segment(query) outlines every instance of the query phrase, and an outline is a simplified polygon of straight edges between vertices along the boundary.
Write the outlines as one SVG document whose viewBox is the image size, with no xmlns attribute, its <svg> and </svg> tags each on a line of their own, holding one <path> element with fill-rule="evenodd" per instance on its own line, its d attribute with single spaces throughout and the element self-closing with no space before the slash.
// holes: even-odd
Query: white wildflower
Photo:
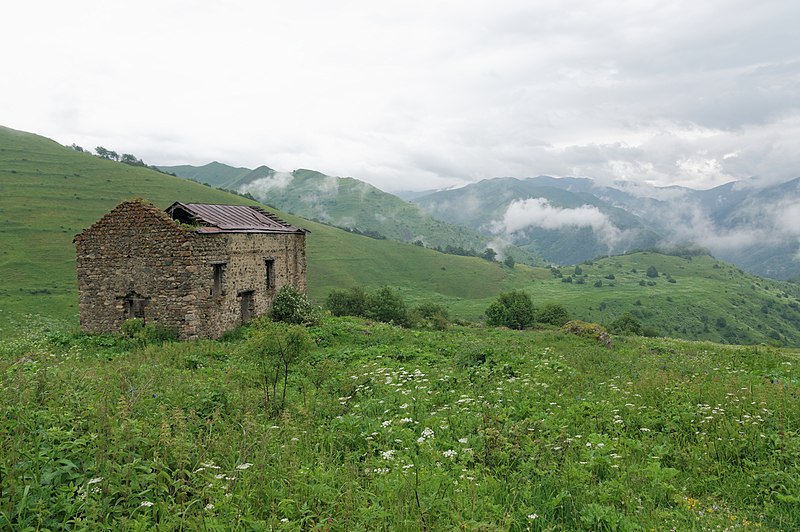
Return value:
<svg viewBox="0 0 800 532">
<path fill-rule="evenodd" d="M 149 501 L 143 501 L 140 503 L 140 507 L 151 507 L 155 504 L 153 502 Z"/>
<path fill-rule="evenodd" d="M 247 469 L 253 465 L 252 463 L 246 463 L 248 462 L 241 464 L 236 466 L 236 469 L 242 470 L 246 470 Z"/>
</svg>

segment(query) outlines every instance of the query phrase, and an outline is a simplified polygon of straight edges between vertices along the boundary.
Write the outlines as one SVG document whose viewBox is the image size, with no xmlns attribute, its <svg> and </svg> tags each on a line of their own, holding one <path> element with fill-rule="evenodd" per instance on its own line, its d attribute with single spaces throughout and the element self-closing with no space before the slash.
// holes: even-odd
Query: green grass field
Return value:
<svg viewBox="0 0 800 532">
<path fill-rule="evenodd" d="M 330 318 L 306 331 L 312 346 L 289 366 L 286 401 L 277 409 L 277 395 L 264 396 L 276 360 L 251 349 L 244 330 L 226 340 L 143 345 L 120 337 L 33 333 L 0 345 L 0 526 L 12 530 L 73 529 L 164 530 L 792 530 L 800 527 L 800 395 L 797 351 L 618 336 L 612 349 L 556 331 L 526 331 L 457 327 L 445 331 L 407 330 L 350 318 Z"/>
</svg>

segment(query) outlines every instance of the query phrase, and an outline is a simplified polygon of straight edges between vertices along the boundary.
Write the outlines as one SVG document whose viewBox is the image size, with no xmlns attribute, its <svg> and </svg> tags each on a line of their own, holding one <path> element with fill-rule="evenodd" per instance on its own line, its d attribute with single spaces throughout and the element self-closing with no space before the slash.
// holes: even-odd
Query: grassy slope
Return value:
<svg viewBox="0 0 800 532">
<path fill-rule="evenodd" d="M 254 203 L 244 198 L 150 170 L 99 159 L 90 155 L 73 151 L 45 138 L 0 127 L 0 223 L 0 275 L 5 280 L 0 289 L 3 304 L 0 313 L 0 328 L 29 312 L 76 323 L 76 296 L 73 237 L 121 201 L 134 197 L 142 197 L 164 208 L 176 200 L 187 202 Z M 442 298 L 487 298 L 499 291 L 501 281 L 510 274 L 508 270 L 482 260 L 450 256 L 390 241 L 378 241 L 291 216 L 285 215 L 286 220 L 312 230 L 308 240 L 310 287 L 312 297 L 323 297 L 334 287 L 389 284 L 398 286 L 418 298 L 428 292 L 441 294 Z"/>
<path fill-rule="evenodd" d="M 406 330 L 358 320 L 329 318 L 309 331 L 316 344 L 301 365 L 290 367 L 286 411 L 272 415 L 264 400 L 265 359 L 260 348 L 251 359 L 241 340 L 186 342 L 136 347 L 115 336 L 36 335 L 0 344 L 0 530 L 61 529 L 67 522 L 80 529 L 353 530 L 797 530 L 800 525 L 800 416 L 798 355 L 795 351 L 660 339 L 618 338 L 610 350 L 591 340 L 549 331 L 517 331 L 455 327 L 445 331 Z"/>
<path fill-rule="evenodd" d="M 234 182 L 251 173 L 250 169 L 244 168 L 235 168 L 215 161 L 199 167 L 190 165 L 182 165 L 170 167 L 159 167 L 163 170 L 169 173 L 174 173 L 175 175 L 196 181 L 200 183 L 207 183 L 215 187 L 222 188 L 228 188 L 229 183 Z"/>
<path fill-rule="evenodd" d="M 320 301 L 334 288 L 388 285 L 399 288 L 411 304 L 429 299 L 447 305 L 456 316 L 476 320 L 500 291 L 520 288 L 529 291 L 537 305 L 550 302 L 563 303 L 575 317 L 608 323 L 626 311 L 633 311 L 643 323 L 670 335 L 719 341 L 764 342 L 778 338 L 800 346 L 800 313 L 790 305 L 798 305 L 800 287 L 746 275 L 727 265 L 715 268 L 716 261 L 705 256 L 686 259 L 655 254 L 637 254 L 600 260 L 582 267 L 589 280 L 583 285 L 562 283 L 547 270 L 518 265 L 513 271 L 480 259 L 449 256 L 401 243 L 371 239 L 284 214 L 287 221 L 311 229 L 308 245 L 310 295 Z M 41 137 L 0 127 L 0 275 L 5 282 L 0 286 L 0 330 L 9 328 L 27 312 L 77 324 L 73 237 L 125 198 L 142 197 L 164 208 L 175 200 L 200 202 L 249 203 L 245 198 L 149 170 L 103 160 L 68 149 Z M 677 280 L 673 285 L 661 276 L 654 287 L 642 287 L 638 284 L 650 264 Z M 614 288 L 602 277 L 611 273 L 616 276 Z M 593 287 L 596 278 L 604 281 L 602 289 Z M 718 318 L 725 318 L 725 327 L 717 327 Z"/>
</svg>

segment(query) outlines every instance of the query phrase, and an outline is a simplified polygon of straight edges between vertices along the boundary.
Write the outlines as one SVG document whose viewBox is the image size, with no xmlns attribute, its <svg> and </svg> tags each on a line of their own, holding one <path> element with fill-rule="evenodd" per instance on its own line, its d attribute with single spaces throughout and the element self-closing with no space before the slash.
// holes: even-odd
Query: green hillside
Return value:
<svg viewBox="0 0 800 532">
<path fill-rule="evenodd" d="M 276 172 L 268 167 L 262 166 L 234 179 L 229 178 L 237 169 L 213 163 L 200 167 L 185 166 L 161 167 L 164 171 L 172 172 L 179 176 L 211 184 L 217 187 L 249 194 L 268 205 L 299 216 L 377 238 L 385 238 L 406 243 L 422 243 L 424 247 L 455 250 L 459 248 L 479 253 L 489 246 L 500 247 L 493 239 L 463 225 L 455 225 L 437 220 L 417 206 L 362 181 L 348 177 L 333 177 L 313 170 L 299 169 L 289 173 Z M 536 254 L 505 243 L 500 251 L 513 257 L 515 261 L 532 264 L 543 264 Z"/>
<path fill-rule="evenodd" d="M 164 208 L 175 201 L 221 203 L 256 203 L 245 198 L 148 169 L 121 164 L 74 151 L 42 137 L 0 127 L 0 221 L 0 275 L 5 280 L 0 286 L 0 327 L 8 328 L 28 313 L 77 324 L 77 301 L 73 237 L 123 200 L 139 196 Z M 392 285 L 401 288 L 413 300 L 433 298 L 445 301 L 478 298 L 491 298 L 508 278 L 519 278 L 522 284 L 530 270 L 513 271 L 477 258 L 457 257 L 391 241 L 379 241 L 277 212 L 282 218 L 312 231 L 308 241 L 309 283 L 311 296 L 321 299 L 335 287 Z"/>
<path fill-rule="evenodd" d="M 448 306 L 455 317 L 477 320 L 499 292 L 522 288 L 531 294 L 536 305 L 560 302 L 577 318 L 607 324 L 628 311 L 649 328 L 671 336 L 735 343 L 779 342 L 800 346 L 800 286 L 757 278 L 706 256 L 682 257 L 643 253 L 608 258 L 581 265 L 581 276 L 574 276 L 574 268 L 562 268 L 562 278 L 555 278 L 550 270 L 517 265 L 513 270 L 484 260 L 443 254 L 424 248 L 387 240 L 376 240 L 278 212 L 291 223 L 310 229 L 308 248 L 309 289 L 311 297 L 321 302 L 333 288 L 392 286 L 398 288 L 410 304 L 431 300 Z M 80 153 L 36 135 L 0 128 L 0 273 L 0 330 L 24 329 L 25 315 L 31 314 L 72 326 L 78 324 L 73 237 L 123 200 L 139 196 L 164 208 L 175 200 L 190 202 L 249 203 L 248 199 L 148 169 L 129 166 Z M 648 279 L 645 271 L 653 265 L 662 276 Z M 568 276 L 574 277 L 572 283 L 562 282 Z"/>
<path fill-rule="evenodd" d="M 215 161 L 202 166 L 182 165 L 167 167 L 158 167 L 163 171 L 176 174 L 175 175 L 196 181 L 200 183 L 206 183 L 217 188 L 230 188 L 230 184 L 239 180 L 251 173 L 251 169 L 239 167 L 237 168 Z"/>
</svg>

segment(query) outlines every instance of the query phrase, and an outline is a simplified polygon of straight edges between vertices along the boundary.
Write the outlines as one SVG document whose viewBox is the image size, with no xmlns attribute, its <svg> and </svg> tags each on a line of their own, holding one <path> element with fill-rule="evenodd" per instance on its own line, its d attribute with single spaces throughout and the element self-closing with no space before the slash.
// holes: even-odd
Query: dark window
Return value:
<svg viewBox="0 0 800 532">
<path fill-rule="evenodd" d="M 145 298 L 134 296 L 125 297 L 125 311 L 127 319 L 133 319 L 137 318 L 141 319 L 145 319 L 145 307 L 149 302 L 149 300 Z"/>
<path fill-rule="evenodd" d="M 224 272 L 226 263 L 222 262 L 216 262 L 212 263 L 213 273 L 213 283 L 211 291 L 211 296 L 217 297 L 223 295 L 224 293 L 223 289 L 224 285 Z"/>
<path fill-rule="evenodd" d="M 254 293 L 251 289 L 250 291 L 244 291 L 239 293 L 241 300 L 241 320 L 243 324 L 248 322 L 253 317 L 254 313 Z"/>
<path fill-rule="evenodd" d="M 268 291 L 275 288 L 275 258 L 266 258 L 265 261 L 265 273 L 266 287 Z"/>
</svg>

